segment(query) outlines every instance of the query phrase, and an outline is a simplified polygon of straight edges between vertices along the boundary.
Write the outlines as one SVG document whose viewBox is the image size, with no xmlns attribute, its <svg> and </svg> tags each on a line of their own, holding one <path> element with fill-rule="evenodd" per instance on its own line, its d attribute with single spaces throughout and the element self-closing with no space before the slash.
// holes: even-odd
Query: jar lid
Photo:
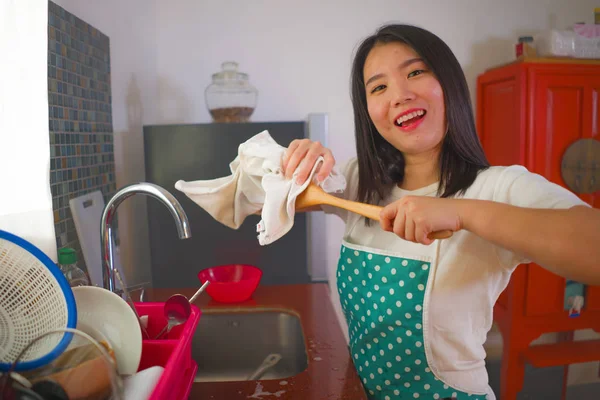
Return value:
<svg viewBox="0 0 600 400">
<path fill-rule="evenodd" d="M 221 72 L 216 73 L 212 75 L 213 80 L 219 80 L 232 81 L 238 80 L 248 81 L 248 74 L 244 73 L 238 72 L 238 63 L 231 61 L 226 61 L 221 64 L 222 70 Z"/>
<path fill-rule="evenodd" d="M 77 255 L 76 251 L 72 248 L 61 248 L 58 252 L 58 262 L 59 264 L 64 265 L 73 264 L 77 262 Z"/>
</svg>

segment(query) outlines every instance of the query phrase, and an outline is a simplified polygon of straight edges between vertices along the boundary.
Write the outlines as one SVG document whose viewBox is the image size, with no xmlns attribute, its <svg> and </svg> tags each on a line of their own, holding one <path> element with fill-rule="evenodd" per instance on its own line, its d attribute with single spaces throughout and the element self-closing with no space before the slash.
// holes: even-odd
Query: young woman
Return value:
<svg viewBox="0 0 600 400">
<path fill-rule="evenodd" d="M 352 70 L 352 95 L 356 133 L 357 156 L 343 168 L 347 183 L 345 198 L 384 206 L 379 224 L 343 210 L 325 207 L 325 211 L 339 215 L 346 224 L 336 276 L 339 299 L 347 323 L 352 359 L 365 388 L 371 399 L 494 399 L 486 373 L 484 343 L 492 322 L 493 306 L 518 264 L 533 261 L 562 276 L 588 284 L 600 284 L 600 212 L 590 207 L 570 192 L 519 166 L 489 166 L 477 136 L 465 76 L 455 56 L 443 41 L 428 31 L 408 25 L 389 25 L 381 28 L 358 47 Z M 316 142 L 301 140 L 290 143 L 283 162 L 286 175 L 303 183 L 319 155 L 326 160 L 316 177 L 320 181 L 329 174 L 335 162 L 331 152 Z M 450 239 L 430 240 L 429 233 L 446 230 L 455 232 Z"/>
</svg>

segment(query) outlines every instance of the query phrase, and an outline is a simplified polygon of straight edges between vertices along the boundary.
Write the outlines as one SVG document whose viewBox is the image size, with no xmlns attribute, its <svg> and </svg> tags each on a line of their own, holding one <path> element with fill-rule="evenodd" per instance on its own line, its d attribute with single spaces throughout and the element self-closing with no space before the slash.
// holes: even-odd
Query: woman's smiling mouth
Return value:
<svg viewBox="0 0 600 400">
<path fill-rule="evenodd" d="M 395 119 L 394 124 L 398 127 L 404 130 L 410 130 L 414 129 L 423 122 L 423 121 L 427 112 L 423 109 L 411 109 L 401 114 Z"/>
</svg>

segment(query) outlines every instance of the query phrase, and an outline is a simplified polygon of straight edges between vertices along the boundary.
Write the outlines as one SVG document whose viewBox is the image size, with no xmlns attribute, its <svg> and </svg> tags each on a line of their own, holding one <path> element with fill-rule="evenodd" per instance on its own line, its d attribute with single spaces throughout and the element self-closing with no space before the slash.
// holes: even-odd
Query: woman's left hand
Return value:
<svg viewBox="0 0 600 400">
<path fill-rule="evenodd" d="M 461 217 L 459 213 L 459 204 L 460 200 L 452 199 L 421 196 L 407 196 L 386 206 L 380 213 L 380 224 L 383 230 L 394 233 L 401 238 L 410 241 L 427 245 L 431 244 L 434 241 L 427 236 L 431 233 L 445 230 L 456 231 L 462 229 L 462 224 Z"/>
</svg>

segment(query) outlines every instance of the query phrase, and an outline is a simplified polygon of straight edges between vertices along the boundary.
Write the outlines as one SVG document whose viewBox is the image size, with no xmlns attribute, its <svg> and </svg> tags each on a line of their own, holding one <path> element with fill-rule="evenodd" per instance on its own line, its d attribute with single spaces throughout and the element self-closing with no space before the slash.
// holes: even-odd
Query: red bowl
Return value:
<svg viewBox="0 0 600 400">
<path fill-rule="evenodd" d="M 202 284 L 208 280 L 210 283 L 205 290 L 213 300 L 224 303 L 236 303 L 245 301 L 249 299 L 256 289 L 262 276 L 262 270 L 255 266 L 240 264 L 231 264 L 212 267 L 201 270 L 198 274 L 198 278 Z"/>
</svg>

